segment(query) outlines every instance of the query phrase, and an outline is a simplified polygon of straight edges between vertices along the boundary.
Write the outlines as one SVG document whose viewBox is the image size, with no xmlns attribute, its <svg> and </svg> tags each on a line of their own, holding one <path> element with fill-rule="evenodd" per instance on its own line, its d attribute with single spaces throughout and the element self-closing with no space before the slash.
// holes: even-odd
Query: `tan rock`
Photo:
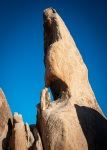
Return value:
<svg viewBox="0 0 107 150">
<path fill-rule="evenodd" d="M 17 113 L 16 111 L 14 114 L 13 120 L 15 125 L 15 123 L 22 123 L 23 122 L 22 115 Z"/>
<path fill-rule="evenodd" d="M 1 88 L 0 90 L 0 150 L 7 150 L 7 149 L 9 145 L 9 141 L 11 133 L 12 123 L 12 116 L 9 106 L 7 102 L 4 94 Z"/>
<path fill-rule="evenodd" d="M 28 149 L 32 147 L 34 143 L 35 140 L 33 135 L 31 131 L 30 132 L 30 128 L 27 122 L 25 125 L 27 138 L 27 147 Z"/>
<path fill-rule="evenodd" d="M 46 87 L 50 87 L 52 92 L 55 99 L 61 97 L 62 91 L 66 92 L 67 90 L 73 96 L 72 101 L 82 104 L 81 103 L 80 98 L 85 99 L 86 105 L 90 105 L 87 99 L 91 99 L 92 107 L 96 107 L 94 94 L 90 86 L 88 79 L 88 72 L 86 67 L 72 37 L 71 36 L 66 26 L 63 21 L 60 17 L 56 12 L 55 10 L 51 9 L 46 9 L 44 12 L 44 43 L 45 59 L 44 57 L 46 69 L 45 76 L 45 81 Z"/>
<path fill-rule="evenodd" d="M 53 8 L 49 8 L 44 11 L 44 51 L 45 55 L 44 60 L 46 69 L 45 74 L 45 82 L 46 88 L 42 92 L 41 97 L 41 101 L 38 112 L 37 121 L 38 129 L 42 138 L 44 150 L 103 150 L 107 150 L 107 121 L 102 112 L 97 102 L 88 80 L 88 71 L 78 50 L 75 43 L 63 21 Z M 48 87 L 50 87 L 55 100 L 54 102 L 50 102 L 46 106 L 47 102 L 46 93 Z"/>
<path fill-rule="evenodd" d="M 32 132 L 34 136 L 35 141 L 33 145 L 32 150 L 43 150 L 43 147 L 42 143 L 41 138 L 37 129 L 35 125 L 33 125 L 31 126 Z"/>
<path fill-rule="evenodd" d="M 49 106 L 50 102 L 50 94 L 47 90 L 49 89 L 45 88 L 44 88 L 41 93 L 41 99 L 40 97 L 41 103 L 40 101 L 41 107 L 41 109 L 44 110 Z"/>
<path fill-rule="evenodd" d="M 12 135 L 10 145 L 10 150 L 28 150 L 27 147 L 27 139 L 26 135 L 25 126 L 21 115 L 18 115 L 18 113 L 15 113 L 13 119 L 14 122 L 13 123 Z"/>
</svg>

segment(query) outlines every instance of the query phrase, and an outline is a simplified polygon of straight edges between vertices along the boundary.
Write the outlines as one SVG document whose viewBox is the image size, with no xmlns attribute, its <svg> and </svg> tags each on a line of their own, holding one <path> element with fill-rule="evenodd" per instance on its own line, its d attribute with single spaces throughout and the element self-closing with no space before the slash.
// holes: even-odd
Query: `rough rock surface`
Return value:
<svg viewBox="0 0 107 150">
<path fill-rule="evenodd" d="M 100 108 L 97 102 L 88 80 L 88 71 L 78 50 L 75 43 L 63 21 L 53 8 L 49 8 L 44 11 L 43 17 L 44 15 L 44 53 L 45 55 L 44 60 L 46 69 L 45 74 L 45 89 L 42 91 L 40 105 L 38 107 L 37 126 L 41 136 L 44 150 L 107 150 L 107 121 Z M 50 86 L 55 101 L 53 102 L 50 101 L 49 94 L 47 90 Z"/>
<path fill-rule="evenodd" d="M 36 125 L 30 125 L 30 126 L 26 123 L 25 125 L 22 118 L 22 115 L 17 114 L 19 113 L 14 113 L 14 114 L 13 118 L 8 104 L 4 94 L 2 90 L 0 88 L 0 150 L 43 150 L 41 139 L 41 138 L 38 131 L 36 127 Z"/>
<path fill-rule="evenodd" d="M 27 140 L 26 135 L 25 126 L 21 115 L 18 115 L 18 113 L 14 113 L 13 122 L 12 137 L 11 136 L 10 146 L 10 150 L 28 150 L 27 144 Z"/>
<path fill-rule="evenodd" d="M 43 150 L 43 148 L 41 138 L 38 131 L 36 127 L 36 125 L 31 125 L 30 127 L 33 134 L 35 140 L 32 147 L 31 146 L 31 150 Z"/>
<path fill-rule="evenodd" d="M 12 125 L 11 120 L 12 120 L 12 116 L 9 106 L 7 102 L 4 94 L 2 90 L 0 88 L 0 150 L 7 150 L 9 144 L 9 140 L 10 138 Z"/>
<path fill-rule="evenodd" d="M 35 140 L 33 135 L 27 122 L 25 125 L 27 139 L 27 148 L 30 149 L 32 148 L 34 141 Z"/>
<path fill-rule="evenodd" d="M 36 127 L 36 125 L 30 125 L 30 127 L 27 123 L 25 124 L 26 128 L 27 140 L 28 150 L 43 150 L 42 141 L 41 143 L 41 138 L 38 131 Z"/>
</svg>

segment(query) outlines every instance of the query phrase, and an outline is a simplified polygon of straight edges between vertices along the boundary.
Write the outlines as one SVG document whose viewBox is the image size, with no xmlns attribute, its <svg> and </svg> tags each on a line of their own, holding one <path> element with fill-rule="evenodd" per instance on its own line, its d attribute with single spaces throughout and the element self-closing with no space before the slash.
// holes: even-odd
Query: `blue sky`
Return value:
<svg viewBox="0 0 107 150">
<path fill-rule="evenodd" d="M 87 66 L 89 71 L 89 80 L 98 102 L 104 113 L 107 116 L 107 59 L 107 4 L 106 0 L 101 1 L 93 0 L 72 0 L 74 1 L 66 0 L 17 0 L 1 0 L 0 3 L 0 86 L 3 90 L 5 94 L 9 104 L 11 108 L 12 113 L 17 112 L 22 114 L 24 121 L 30 124 L 34 124 L 36 121 L 36 112 L 37 114 L 36 104 L 38 104 L 40 100 L 40 93 L 44 86 L 44 70 L 45 72 L 43 61 L 43 21 L 42 16 L 43 10 L 49 7 L 54 7 L 66 24 L 70 32 L 74 39 L 79 50 L 82 55 L 83 59 Z"/>
</svg>

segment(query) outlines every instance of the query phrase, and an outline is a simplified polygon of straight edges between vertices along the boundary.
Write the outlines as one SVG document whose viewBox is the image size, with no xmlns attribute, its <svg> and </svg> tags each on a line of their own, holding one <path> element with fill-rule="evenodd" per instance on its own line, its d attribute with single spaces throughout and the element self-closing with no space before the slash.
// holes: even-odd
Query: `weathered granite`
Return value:
<svg viewBox="0 0 107 150">
<path fill-rule="evenodd" d="M 9 146 L 10 149 L 8 150 L 28 150 L 27 143 L 27 139 L 26 134 L 25 127 L 22 117 L 22 115 L 17 114 L 19 113 L 14 113 L 13 122 L 12 135 L 10 143 L 10 148 Z"/>
<path fill-rule="evenodd" d="M 31 146 L 31 150 L 43 150 L 43 147 L 40 135 L 37 129 L 36 125 L 30 125 L 30 128 L 33 134 L 35 140 L 32 147 Z"/>
<path fill-rule="evenodd" d="M 7 150 L 8 146 L 9 146 L 9 142 L 11 134 L 12 124 L 12 116 L 11 111 L 6 99 L 4 94 L 1 88 L 0 89 L 0 150 Z"/>
<path fill-rule="evenodd" d="M 38 107 L 37 126 L 41 136 L 44 150 L 107 150 L 107 121 L 97 102 L 94 94 L 88 80 L 88 71 L 86 66 L 83 61 L 82 57 L 79 52 L 73 39 L 65 24 L 55 10 L 51 8 L 47 8 L 43 13 L 44 19 L 44 61 L 46 69 L 45 72 L 45 87 L 41 95 L 40 105 Z M 51 90 L 54 97 L 55 102 L 52 102 L 47 98 L 46 93 L 49 86 Z"/>
</svg>

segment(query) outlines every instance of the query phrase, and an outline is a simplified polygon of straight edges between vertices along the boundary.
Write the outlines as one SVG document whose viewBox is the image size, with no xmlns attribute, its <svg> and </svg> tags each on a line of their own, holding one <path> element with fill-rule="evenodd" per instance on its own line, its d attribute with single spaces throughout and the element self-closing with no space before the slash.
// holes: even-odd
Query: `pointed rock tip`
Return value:
<svg viewBox="0 0 107 150">
<path fill-rule="evenodd" d="M 14 114 L 14 123 L 19 123 L 23 122 L 23 120 L 22 115 L 17 113 L 16 111 Z"/>
<path fill-rule="evenodd" d="M 0 88 L 0 93 L 3 93 L 4 96 L 4 93 L 1 87 Z"/>
<path fill-rule="evenodd" d="M 14 116 L 17 115 L 19 114 L 16 112 L 14 112 Z"/>
<path fill-rule="evenodd" d="M 4 96 L 5 101 L 8 103 L 6 99 L 6 97 L 1 87 L 0 88 L 0 96 L 1 94 L 3 98 Z"/>
<path fill-rule="evenodd" d="M 56 10 L 51 7 L 50 7 L 46 9 L 42 12 L 44 13 L 48 12 L 52 13 L 56 13 Z"/>
</svg>

